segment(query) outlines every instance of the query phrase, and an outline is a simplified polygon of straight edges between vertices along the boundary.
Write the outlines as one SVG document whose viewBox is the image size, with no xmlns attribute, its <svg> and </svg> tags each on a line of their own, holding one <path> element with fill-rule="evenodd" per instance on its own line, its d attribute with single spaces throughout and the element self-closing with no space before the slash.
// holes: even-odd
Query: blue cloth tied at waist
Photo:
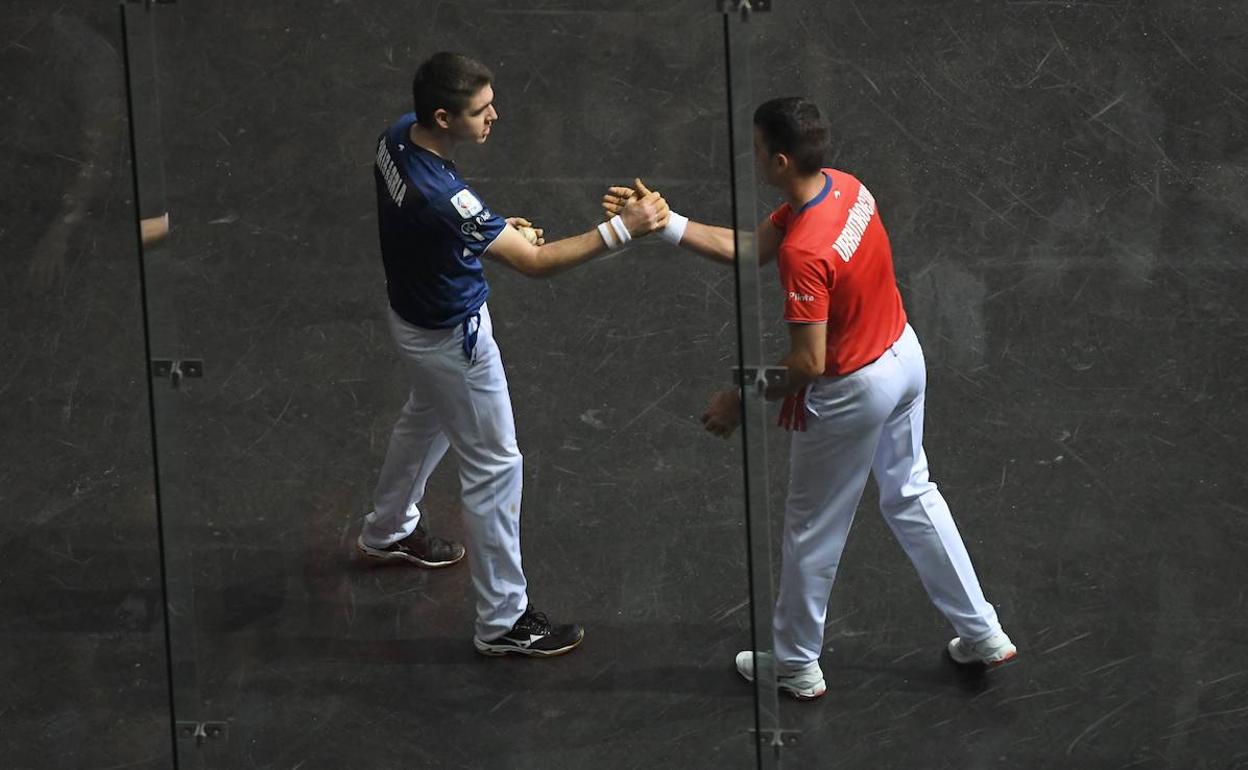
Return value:
<svg viewBox="0 0 1248 770">
<path fill-rule="evenodd" d="M 462 341 L 462 345 L 465 356 L 470 362 L 475 363 L 475 351 L 477 343 L 481 320 L 480 312 L 479 311 L 469 316 L 463 321 L 462 326 L 463 336 Z"/>
</svg>

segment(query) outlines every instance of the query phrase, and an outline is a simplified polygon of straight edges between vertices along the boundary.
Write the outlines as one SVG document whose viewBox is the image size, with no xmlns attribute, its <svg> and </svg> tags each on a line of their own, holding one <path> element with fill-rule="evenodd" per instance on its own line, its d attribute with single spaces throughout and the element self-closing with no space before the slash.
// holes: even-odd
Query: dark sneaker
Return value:
<svg viewBox="0 0 1248 770">
<path fill-rule="evenodd" d="M 479 653 L 489 656 L 515 654 L 536 657 L 552 657 L 568 653 L 580 644 L 584 635 L 583 627 L 575 624 L 552 625 L 544 613 L 536 611 L 530 605 L 524 614 L 514 625 L 510 631 L 495 639 L 487 641 L 474 637 L 474 645 Z"/>
<path fill-rule="evenodd" d="M 366 545 L 361 537 L 357 539 L 357 549 L 367 557 L 383 562 L 406 562 L 425 568 L 441 568 L 455 564 L 464 558 L 465 550 L 463 545 L 428 534 L 421 525 L 411 535 L 385 548 L 376 548 Z"/>
</svg>

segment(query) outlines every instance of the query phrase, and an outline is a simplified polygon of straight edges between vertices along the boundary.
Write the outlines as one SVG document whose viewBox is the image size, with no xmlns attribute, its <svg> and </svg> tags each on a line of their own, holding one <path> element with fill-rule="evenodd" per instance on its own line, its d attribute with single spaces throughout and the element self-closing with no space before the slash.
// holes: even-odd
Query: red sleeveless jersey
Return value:
<svg viewBox="0 0 1248 770">
<path fill-rule="evenodd" d="M 778 262 L 780 281 L 786 293 L 784 319 L 792 323 L 827 323 L 827 351 L 825 376 L 846 375 L 876 360 L 901 336 L 907 321 L 895 277 L 890 243 L 871 193 L 854 176 L 829 168 L 824 168 L 825 184 L 822 192 L 795 213 L 787 202 L 771 213 L 770 220 L 782 233 Z"/>
</svg>

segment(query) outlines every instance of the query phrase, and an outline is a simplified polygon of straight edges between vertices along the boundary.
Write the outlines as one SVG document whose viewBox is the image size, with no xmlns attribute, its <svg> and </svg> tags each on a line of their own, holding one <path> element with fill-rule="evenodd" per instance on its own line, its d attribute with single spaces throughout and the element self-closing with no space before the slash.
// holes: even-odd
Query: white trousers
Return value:
<svg viewBox="0 0 1248 770">
<path fill-rule="evenodd" d="M 473 360 L 465 354 L 463 328 L 433 330 L 412 326 L 389 310 L 389 325 L 411 379 L 411 392 L 395 425 L 374 495 L 374 510 L 366 518 L 361 537 L 372 547 L 385 547 L 412 534 L 423 515 L 420 506 L 429 477 L 450 447 L 458 461 L 468 561 L 477 599 L 476 636 L 487 641 L 509 631 L 528 606 L 527 585 L 520 562 L 520 510 L 522 486 L 522 459 L 515 437 L 514 419 L 505 375 L 487 307 L 482 307 Z"/>
<path fill-rule="evenodd" d="M 780 586 L 772 624 L 778 663 L 793 670 L 817 661 L 823 647 L 827 605 L 846 539 L 869 473 L 876 477 L 882 515 L 913 564 L 931 600 L 962 638 L 977 642 L 1001 629 L 994 608 L 986 601 L 964 545 L 944 499 L 929 478 L 927 461 L 922 445 L 926 375 L 923 352 L 914 331 L 908 324 L 900 338 L 880 359 L 847 376 L 819 378 L 807 391 L 807 431 L 793 433 L 791 442 L 790 481 L 785 513 Z"/>
</svg>

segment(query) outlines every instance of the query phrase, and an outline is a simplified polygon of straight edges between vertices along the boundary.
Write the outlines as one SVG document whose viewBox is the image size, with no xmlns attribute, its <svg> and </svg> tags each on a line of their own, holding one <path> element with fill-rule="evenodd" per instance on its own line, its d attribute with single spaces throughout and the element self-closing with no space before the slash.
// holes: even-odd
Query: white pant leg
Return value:
<svg viewBox="0 0 1248 770">
<path fill-rule="evenodd" d="M 451 400 L 447 406 L 450 418 L 446 430 L 460 467 L 462 504 L 468 534 L 470 567 L 478 599 L 477 637 L 488 640 L 507 633 L 528 607 L 527 583 L 521 564 L 520 522 L 523 472 L 522 456 L 518 448 L 508 386 L 499 349 L 492 335 L 492 323 L 487 307 L 483 306 L 474 363 L 461 370 L 462 397 Z M 460 362 L 466 361 L 460 349 Z"/>
<path fill-rule="evenodd" d="M 792 433 L 789 488 L 785 511 L 780 585 L 773 620 L 775 650 L 778 664 L 793 671 L 817 660 L 822 650 L 828 600 L 850 527 L 869 473 L 883 420 L 894 404 L 873 385 L 874 364 L 844 377 L 818 379 L 807 393 L 807 431 Z"/>
<path fill-rule="evenodd" d="M 927 460 L 922 445 L 926 375 L 922 349 L 912 329 L 908 326 L 893 350 L 906 386 L 896 409 L 885 422 L 872 467 L 879 487 L 881 513 L 915 567 L 930 598 L 938 609 L 950 622 L 959 636 L 976 642 L 1001 629 L 995 611 L 985 599 L 970 559 L 945 500 L 929 477 Z"/>
<path fill-rule="evenodd" d="M 367 517 L 361 534 L 365 543 L 371 547 L 384 548 L 411 535 L 423 516 L 418 506 L 423 498 L 427 481 L 448 449 L 449 443 L 441 429 L 437 408 L 424 390 L 429 384 L 423 381 L 413 387 L 393 429 L 385 459 L 373 497 L 374 509 Z"/>
<path fill-rule="evenodd" d="M 509 631 L 528 606 L 527 585 L 520 561 L 520 509 L 522 486 L 522 457 L 518 449 L 506 378 L 487 307 L 482 308 L 474 359 L 470 362 L 463 352 L 463 329 L 430 330 L 412 326 L 390 312 L 390 326 L 410 373 L 459 464 L 468 561 L 477 598 L 476 636 L 489 640 Z M 435 436 L 423 458 L 427 461 L 438 443 Z M 418 476 L 408 489 L 414 494 L 421 482 Z"/>
</svg>

